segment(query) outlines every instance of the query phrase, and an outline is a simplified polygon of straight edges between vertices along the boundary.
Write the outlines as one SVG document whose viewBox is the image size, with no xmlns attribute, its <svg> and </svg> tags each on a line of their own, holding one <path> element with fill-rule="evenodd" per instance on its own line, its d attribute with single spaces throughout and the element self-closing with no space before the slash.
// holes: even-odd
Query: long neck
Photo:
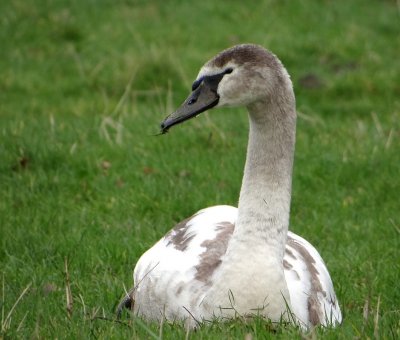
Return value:
<svg viewBox="0 0 400 340">
<path fill-rule="evenodd" d="M 246 162 L 240 195 L 238 216 L 234 236 L 235 241 L 250 244 L 252 250 L 266 252 L 271 257 L 275 256 L 279 263 L 282 263 L 288 230 L 291 194 L 292 169 L 295 139 L 295 130 L 296 118 L 293 92 L 290 87 L 285 93 L 275 96 L 273 101 L 261 101 L 249 106 L 250 131 Z"/>
<path fill-rule="evenodd" d="M 275 96 L 273 101 L 266 100 L 249 106 L 250 131 L 246 162 L 239 202 L 238 218 L 219 271 L 204 303 L 205 308 L 216 306 L 228 307 L 221 313 L 231 315 L 230 306 L 234 305 L 234 311 L 244 314 L 251 313 L 257 308 L 271 320 L 278 321 L 287 310 L 287 303 L 290 307 L 290 297 L 283 271 L 283 256 L 286 243 L 289 219 L 292 170 L 295 136 L 295 123 L 296 119 L 294 97 L 291 87 L 287 87 L 285 93 Z M 228 297 L 233 296 L 234 300 Z"/>
<path fill-rule="evenodd" d="M 295 123 L 296 119 L 294 94 L 289 79 L 286 86 L 279 87 L 279 92 L 272 96 L 273 100 L 265 99 L 249 106 L 250 131 L 246 162 L 239 202 L 238 216 L 233 233 L 228 245 L 227 250 L 213 284 L 203 301 L 203 307 L 217 313 L 213 306 L 225 307 L 220 312 L 225 315 L 254 313 L 258 310 L 273 321 L 278 321 L 287 312 L 287 303 L 290 307 L 290 297 L 283 270 L 283 256 L 286 243 L 289 219 L 292 171 L 295 137 Z"/>
</svg>

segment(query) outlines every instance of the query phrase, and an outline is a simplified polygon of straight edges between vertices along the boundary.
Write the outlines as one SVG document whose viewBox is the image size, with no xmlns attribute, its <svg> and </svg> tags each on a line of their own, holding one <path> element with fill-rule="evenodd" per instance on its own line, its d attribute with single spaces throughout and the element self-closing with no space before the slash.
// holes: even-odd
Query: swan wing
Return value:
<svg viewBox="0 0 400 340">
<path fill-rule="evenodd" d="M 341 323 L 342 316 L 334 290 L 331 278 L 324 262 L 318 252 L 309 242 L 297 235 L 289 231 L 287 241 L 283 263 L 285 276 L 290 294 L 292 311 L 303 326 L 309 327 L 321 324 L 325 326 Z"/>
<path fill-rule="evenodd" d="M 179 223 L 151 248 L 141 256 L 134 270 L 134 278 L 135 286 L 132 292 L 134 303 L 134 311 L 140 315 L 150 319 L 159 319 L 164 316 L 168 319 L 185 319 L 190 316 L 196 319 L 204 317 L 204 312 L 201 308 L 201 301 L 210 284 L 211 276 L 220 263 L 232 234 L 237 215 L 237 209 L 230 206 L 214 206 L 200 211 L 191 217 Z M 161 311 L 159 306 L 166 306 Z"/>
</svg>

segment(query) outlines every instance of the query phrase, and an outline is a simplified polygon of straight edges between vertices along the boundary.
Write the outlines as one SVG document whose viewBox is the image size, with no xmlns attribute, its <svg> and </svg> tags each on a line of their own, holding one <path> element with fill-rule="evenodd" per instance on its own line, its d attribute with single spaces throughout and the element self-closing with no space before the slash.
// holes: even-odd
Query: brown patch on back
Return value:
<svg viewBox="0 0 400 340">
<path fill-rule="evenodd" d="M 321 305 L 318 299 L 318 293 L 320 293 L 324 296 L 326 296 L 326 293 L 323 289 L 320 281 L 318 276 L 319 272 L 315 266 L 315 261 L 308 251 L 305 247 L 298 243 L 292 238 L 288 237 L 287 243 L 292 247 L 298 251 L 303 258 L 306 265 L 311 278 L 311 285 L 310 292 L 307 303 L 308 307 L 309 318 L 312 325 L 317 325 L 321 323 L 320 316 L 324 315 Z"/>
<path fill-rule="evenodd" d="M 307 306 L 309 314 L 309 319 L 312 325 L 315 326 L 320 324 L 321 322 L 320 318 L 321 308 L 320 304 L 316 296 L 310 295 L 307 301 Z"/>
<path fill-rule="evenodd" d="M 286 254 L 290 257 L 294 259 L 296 259 L 295 255 L 293 253 L 290 249 L 286 248 L 285 251 Z"/>
<path fill-rule="evenodd" d="M 285 260 L 283 260 L 283 267 L 288 270 L 292 269 L 293 267 L 290 263 Z"/>
<path fill-rule="evenodd" d="M 193 216 L 184 220 L 179 223 L 164 236 L 164 238 L 168 241 L 167 246 L 171 244 L 173 244 L 176 249 L 181 251 L 185 251 L 187 248 L 190 242 L 194 237 L 194 235 L 192 235 L 188 237 L 186 234 L 188 228 L 188 224 L 191 219 L 195 217 Z"/>
<path fill-rule="evenodd" d="M 243 44 L 232 47 L 221 52 L 208 63 L 211 66 L 221 67 L 231 61 L 237 64 L 242 64 L 247 63 L 268 66 L 272 68 L 279 68 L 279 62 L 273 54 L 262 47 L 257 45 L 247 44 Z"/>
<path fill-rule="evenodd" d="M 195 267 L 197 271 L 195 277 L 195 279 L 205 283 L 209 282 L 210 278 L 215 270 L 221 263 L 221 258 L 226 252 L 228 244 L 234 229 L 234 225 L 229 222 L 221 222 L 217 228 L 219 232 L 214 239 L 210 240 L 205 240 L 200 246 L 207 248 L 200 256 L 200 263 Z"/>
</svg>

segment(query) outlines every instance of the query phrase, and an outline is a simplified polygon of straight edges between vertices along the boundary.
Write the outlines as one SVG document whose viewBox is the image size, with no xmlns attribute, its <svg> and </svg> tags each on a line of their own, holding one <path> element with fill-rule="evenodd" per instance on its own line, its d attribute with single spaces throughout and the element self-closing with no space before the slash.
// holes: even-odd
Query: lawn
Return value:
<svg viewBox="0 0 400 340">
<path fill-rule="evenodd" d="M 138 257 L 177 222 L 204 207 L 216 204 L 237 204 L 246 149 L 248 125 L 245 109 L 214 110 L 176 128 L 164 136 L 157 136 L 160 122 L 186 97 L 201 65 L 217 52 L 236 43 L 249 42 L 261 44 L 279 56 L 291 74 L 297 98 L 298 120 L 290 229 L 309 240 L 318 248 L 330 271 L 344 316 L 343 324 L 337 329 L 308 331 L 305 336 L 329 338 L 400 338 L 400 332 L 400 17 L 399 2 L 394 0 L 308 1 L 220 1 L 204 0 L 200 2 L 107 0 L 91 1 L 12 0 L 0 2 L 0 280 L 1 338 L 189 338 L 193 339 L 252 338 L 300 338 L 305 335 L 292 326 L 271 324 L 258 318 L 248 322 L 239 319 L 225 324 L 216 323 L 188 333 L 181 324 L 151 324 L 125 314 L 119 322 L 115 320 L 115 308 L 125 289 L 132 285 L 132 271 Z"/>
</svg>

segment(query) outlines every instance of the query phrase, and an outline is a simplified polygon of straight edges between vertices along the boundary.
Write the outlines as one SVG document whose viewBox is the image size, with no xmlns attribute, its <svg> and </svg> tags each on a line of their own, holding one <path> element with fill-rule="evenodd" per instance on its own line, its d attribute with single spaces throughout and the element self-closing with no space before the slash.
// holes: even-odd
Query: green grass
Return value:
<svg viewBox="0 0 400 340">
<path fill-rule="evenodd" d="M 187 336 L 184 327 L 165 323 L 161 326 L 125 317 L 120 324 L 114 321 L 114 309 L 124 289 L 132 284 L 132 269 L 139 256 L 177 222 L 201 208 L 215 204 L 236 204 L 244 160 L 247 136 L 247 118 L 243 109 L 212 111 L 175 129 L 166 136 L 155 137 L 160 121 L 185 98 L 200 66 L 218 51 L 236 43 L 249 42 L 262 44 L 276 53 L 288 68 L 294 82 L 299 112 L 291 222 L 291 229 L 311 241 L 319 250 L 330 270 L 344 315 L 343 326 L 333 330 L 314 330 L 317 336 L 331 338 L 400 337 L 400 206 L 399 202 L 400 184 L 400 11 L 397 1 L 273 1 L 227 2 L 207 0 L 195 3 L 175 1 L 36 1 L 15 0 L 0 2 L 0 282 L 1 338 L 155 338 L 175 339 Z M 246 323 L 239 319 L 222 325 L 217 323 L 188 334 L 189 338 L 244 338 L 248 333 L 254 338 L 277 337 L 290 338 L 303 336 L 295 328 L 287 326 L 274 327 L 261 319 Z M 69 284 L 74 304 L 67 313 L 66 288 Z"/>
</svg>

